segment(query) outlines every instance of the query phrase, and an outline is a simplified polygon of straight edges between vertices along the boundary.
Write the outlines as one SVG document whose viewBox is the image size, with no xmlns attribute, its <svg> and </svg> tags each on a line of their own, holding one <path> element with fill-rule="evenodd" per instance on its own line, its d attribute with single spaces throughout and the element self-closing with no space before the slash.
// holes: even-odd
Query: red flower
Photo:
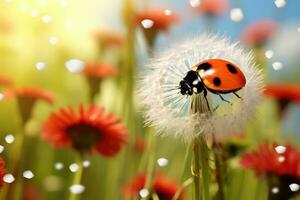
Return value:
<svg viewBox="0 0 300 200">
<path fill-rule="evenodd" d="M 54 103 L 54 97 L 52 93 L 43 89 L 31 87 L 26 87 L 22 88 L 10 88 L 5 91 L 4 92 L 4 99 L 11 99 L 12 97 L 16 97 L 18 102 L 19 110 L 22 121 L 25 124 L 30 118 L 36 101 L 38 100 L 42 100 L 52 104 Z"/>
<path fill-rule="evenodd" d="M 146 8 L 148 9 L 137 11 L 134 15 L 134 22 L 137 26 L 141 26 L 143 21 L 146 20 L 151 20 L 153 23 L 153 25 L 149 27 L 144 27 L 143 30 L 145 37 L 147 42 L 150 47 L 153 47 L 158 32 L 167 32 L 172 24 L 173 24 L 179 21 L 179 16 L 173 11 L 167 10 L 163 8 Z"/>
<path fill-rule="evenodd" d="M 268 19 L 264 20 L 260 20 L 253 23 L 252 23 L 245 28 L 241 35 L 241 40 L 245 43 L 249 45 L 256 46 L 262 45 L 265 42 L 270 39 L 277 30 L 278 29 L 278 25 L 277 22 L 270 20 L 266 20 Z"/>
<path fill-rule="evenodd" d="M 124 45 L 125 41 L 125 39 L 123 35 L 118 32 L 113 31 L 109 30 L 99 30 L 94 32 L 93 35 L 96 40 L 101 46 L 105 48 L 108 47 L 121 47 Z"/>
<path fill-rule="evenodd" d="M 13 81 L 5 76 L 1 75 L 0 76 L 0 85 L 5 85 L 3 86 L 12 85 Z"/>
<path fill-rule="evenodd" d="M 141 25 L 142 21 L 147 19 L 153 21 L 153 26 L 150 28 L 158 31 L 167 31 L 172 24 L 178 22 L 179 18 L 179 16 L 173 11 L 172 10 L 170 14 L 166 14 L 166 9 L 162 8 L 147 8 L 147 9 L 136 12 L 134 17 L 136 25 Z"/>
<path fill-rule="evenodd" d="M 249 168 L 255 170 L 258 175 L 263 174 L 273 174 L 279 176 L 287 176 L 292 177 L 300 181 L 300 152 L 290 145 L 286 145 L 284 151 L 280 152 L 275 150 L 277 146 L 278 148 L 278 145 L 274 143 L 271 147 L 267 144 L 263 144 L 259 146 L 258 150 L 248 153 L 244 154 L 241 159 L 241 163 L 244 167 Z"/>
<path fill-rule="evenodd" d="M 52 104 L 54 103 L 54 97 L 52 93 L 43 89 L 31 87 L 26 87 L 22 88 L 11 88 L 7 89 L 4 93 L 4 97 L 7 99 L 9 99 L 13 97 L 16 97 L 22 99 L 29 99 L 33 101 L 36 100 L 42 100 Z"/>
<path fill-rule="evenodd" d="M 91 105 L 86 109 L 84 109 L 83 105 L 80 105 L 77 113 L 75 110 L 70 107 L 60 109 L 60 111 L 56 113 L 52 113 L 43 126 L 43 139 L 58 147 L 71 147 L 80 152 L 85 153 L 93 151 L 109 157 L 117 154 L 125 144 L 127 139 L 127 130 L 121 122 L 121 120 L 112 113 L 106 114 L 104 108 Z"/>
<path fill-rule="evenodd" d="M 228 10 L 229 4 L 228 0 L 201 0 L 199 5 L 198 6 L 194 6 L 192 5 L 195 9 L 195 10 L 208 15 L 215 16 L 221 15 L 225 13 Z"/>
<path fill-rule="evenodd" d="M 180 187 L 178 183 L 171 180 L 159 174 L 156 174 L 154 178 L 152 186 L 152 189 L 151 189 L 153 193 L 156 193 L 160 200 L 172 200 L 172 199 L 176 192 Z M 127 197 L 133 197 L 137 196 L 140 190 L 144 188 L 146 180 L 146 176 L 145 174 L 141 174 L 141 175 L 136 176 L 129 184 L 124 187 L 123 191 L 123 195 Z M 182 200 L 183 200 L 183 193 L 181 193 L 179 198 L 177 199 Z"/>
<path fill-rule="evenodd" d="M 3 178 L 6 173 L 6 171 L 4 167 L 4 162 L 2 158 L 0 156 L 0 188 L 2 188 L 4 183 L 3 180 Z"/>
<path fill-rule="evenodd" d="M 84 68 L 82 72 L 82 74 L 88 77 L 101 78 L 99 79 L 103 78 L 110 77 L 118 75 L 119 71 L 118 72 L 117 66 L 116 68 L 113 64 L 102 62 L 90 62 L 92 63 L 87 63 Z"/>
<path fill-rule="evenodd" d="M 93 100 L 100 90 L 100 84 L 102 79 L 115 76 L 118 75 L 119 71 L 113 64 L 102 62 L 94 62 L 90 63 L 87 63 L 82 72 L 82 74 L 86 76 L 89 86 L 90 90 L 90 94 L 91 100 Z"/>
<path fill-rule="evenodd" d="M 292 84 L 273 84 L 265 87 L 264 93 L 265 95 L 273 98 L 278 101 L 284 101 L 291 102 L 295 102 L 300 104 L 300 85 Z"/>
</svg>

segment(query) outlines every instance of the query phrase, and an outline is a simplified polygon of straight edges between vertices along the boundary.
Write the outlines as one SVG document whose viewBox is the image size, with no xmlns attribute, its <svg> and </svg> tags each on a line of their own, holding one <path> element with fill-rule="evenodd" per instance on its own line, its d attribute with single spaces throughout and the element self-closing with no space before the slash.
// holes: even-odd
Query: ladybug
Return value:
<svg viewBox="0 0 300 200">
<path fill-rule="evenodd" d="M 203 92 L 209 110 L 210 110 L 207 98 L 207 90 L 212 93 L 218 95 L 221 99 L 223 101 L 230 103 L 230 102 L 223 98 L 221 94 L 225 94 L 232 93 L 239 98 L 241 98 L 236 92 L 244 87 L 246 83 L 246 78 L 242 72 L 237 66 L 230 62 L 222 59 L 210 59 L 197 64 L 191 70 L 187 72 L 186 76 L 180 81 L 179 85 L 180 93 L 183 95 L 189 95 L 198 94 Z"/>
</svg>

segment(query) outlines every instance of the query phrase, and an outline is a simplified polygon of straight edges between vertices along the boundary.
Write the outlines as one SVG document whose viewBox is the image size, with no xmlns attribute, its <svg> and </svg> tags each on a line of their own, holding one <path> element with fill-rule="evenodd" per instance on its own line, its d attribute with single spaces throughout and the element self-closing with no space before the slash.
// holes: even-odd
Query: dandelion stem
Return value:
<svg viewBox="0 0 300 200">
<path fill-rule="evenodd" d="M 78 154 L 76 159 L 76 163 L 78 166 L 78 170 L 75 172 L 73 180 L 72 185 L 79 184 L 81 183 L 82 174 L 83 170 L 82 159 L 83 161 L 82 156 L 81 154 Z M 71 192 L 69 198 L 69 200 L 77 200 L 79 199 L 79 195 Z"/>
<path fill-rule="evenodd" d="M 205 200 L 209 200 L 210 173 L 209 166 L 209 154 L 208 147 L 206 141 L 205 137 L 204 139 L 205 134 L 201 131 L 201 127 L 194 127 L 194 131 L 199 132 L 199 136 L 194 139 L 193 142 L 193 156 L 192 169 L 192 173 L 194 177 L 195 195 L 195 200 L 201 200 L 202 198 Z M 211 114 L 209 110 L 208 106 L 205 101 L 205 99 L 203 95 L 194 95 L 192 99 L 191 108 L 192 113 L 195 114 L 204 114 L 208 115 Z M 200 185 L 201 184 L 202 193 L 200 196 Z M 202 179 L 200 181 L 200 166 L 201 168 L 201 177 Z"/>
<path fill-rule="evenodd" d="M 193 142 L 193 152 L 192 169 L 191 168 L 194 181 L 194 199 L 196 200 L 200 200 L 202 199 L 200 193 L 200 158 L 200 142 L 198 138 L 195 138 Z"/>
<path fill-rule="evenodd" d="M 220 200 L 224 200 L 225 198 L 224 187 L 224 183 L 222 174 L 222 165 L 221 154 L 220 156 L 221 151 L 220 147 L 216 142 L 214 135 L 213 137 L 213 144 L 212 149 L 213 147 L 214 158 L 216 170 L 216 178 L 218 185 L 218 199 Z"/>
<path fill-rule="evenodd" d="M 202 182 L 203 198 L 204 200 L 208 200 L 210 199 L 209 194 L 210 178 L 209 159 L 209 151 L 206 140 L 205 139 L 202 133 L 201 136 L 199 138 L 200 157 L 201 171 Z"/>
</svg>

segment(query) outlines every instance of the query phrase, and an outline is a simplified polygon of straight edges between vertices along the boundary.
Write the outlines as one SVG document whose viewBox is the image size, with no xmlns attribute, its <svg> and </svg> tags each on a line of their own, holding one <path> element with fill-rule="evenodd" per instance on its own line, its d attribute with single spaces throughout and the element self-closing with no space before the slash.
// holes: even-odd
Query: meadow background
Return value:
<svg viewBox="0 0 300 200">
<path fill-rule="evenodd" d="M 2 155 L 7 172 L 12 173 L 12 166 L 11 162 L 17 153 L 16 143 L 19 134 L 24 134 L 24 146 L 21 152 L 23 159 L 23 171 L 31 170 L 35 177 L 28 179 L 21 177 L 24 186 L 23 192 L 17 191 L 18 195 L 23 193 L 25 197 L 18 196 L 16 199 L 68 199 L 70 195 L 69 187 L 72 185 L 74 173 L 68 168 L 76 159 L 76 152 L 69 148 L 55 148 L 41 138 L 41 126 L 51 113 L 69 105 L 77 108 L 79 104 L 88 105 L 93 102 L 120 116 L 128 128 L 128 143 L 115 157 L 104 157 L 98 154 L 89 155 L 85 158 L 91 165 L 83 169 L 82 184 L 85 188 L 79 199 L 98 200 L 128 199 L 122 195 L 122 188 L 131 181 L 136 174 L 154 170 L 181 183 L 191 177 L 190 167 L 191 157 L 190 146 L 182 141 L 171 138 L 153 137 L 155 130 L 144 127 L 142 109 L 137 106 L 138 102 L 136 95 L 136 81 L 145 68 L 145 63 L 152 53 L 187 37 L 209 31 L 230 37 L 232 41 L 240 40 L 243 32 L 249 24 L 265 19 L 274 21 L 278 26 L 271 36 L 256 44 L 241 44 L 254 52 L 265 76 L 266 85 L 277 83 L 300 85 L 300 61 L 299 57 L 300 45 L 300 1 L 288 0 L 284 7 L 278 8 L 272 0 L 265 1 L 257 0 L 231 0 L 227 9 L 219 15 L 198 12 L 192 9 L 189 0 L 141 0 L 137 1 L 129 0 L 86 0 L 0 0 L 0 74 L 10 79 L 14 84 L 0 86 L 1 94 L 9 87 L 18 88 L 30 86 L 46 89 L 54 94 L 55 103 L 51 104 L 41 101 L 35 103 L 31 117 L 25 124 L 22 123 L 16 98 L 6 99 L 1 95 L 0 107 L 0 143 L 4 148 Z M 226 160 L 226 199 L 260 200 L 267 199 L 267 181 L 262 177 L 257 177 L 254 172 L 241 166 L 239 160 L 243 152 L 255 148 L 260 144 L 274 141 L 284 145 L 290 143 L 299 149 L 300 117 L 299 98 L 288 98 L 290 103 L 281 116 L 275 98 L 265 97 L 259 106 L 256 117 L 243 132 L 227 136 L 222 135 L 220 141 L 228 156 Z M 132 20 L 135 12 L 158 7 L 170 10 L 179 17 L 177 21 L 167 26 L 167 30 L 155 30 L 157 34 L 154 45 L 148 45 L 141 24 Z M 96 61 L 110 63 L 118 69 L 118 75 L 102 77 L 100 83 L 100 93 L 91 97 L 87 79 L 79 70 L 66 67 L 66 62 L 73 59 L 82 61 L 83 65 Z M 238 23 L 229 18 L 231 8 L 241 8 L 244 16 Z M 210 191 L 212 199 L 216 199 L 217 184 L 212 180 Z M 192 187 L 186 186 L 185 199 L 192 199 Z M 10 134 L 17 138 L 12 144 L 7 143 L 5 137 Z M 266 50 L 272 50 L 274 54 L 271 59 L 265 56 Z M 106 39 L 113 35 L 120 39 L 120 43 Z M 166 158 L 169 163 L 159 164 L 158 158 Z M 5 183 L 0 193 L 3 200 L 3 193 L 10 183 Z M 282 66 L 274 70 L 273 62 L 280 62 Z M 62 169 L 57 169 L 57 163 L 63 163 Z"/>
</svg>

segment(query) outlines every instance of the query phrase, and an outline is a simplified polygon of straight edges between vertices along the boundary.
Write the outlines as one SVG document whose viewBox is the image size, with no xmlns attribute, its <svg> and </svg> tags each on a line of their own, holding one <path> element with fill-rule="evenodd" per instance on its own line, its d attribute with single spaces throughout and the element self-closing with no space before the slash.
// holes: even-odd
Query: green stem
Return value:
<svg viewBox="0 0 300 200">
<path fill-rule="evenodd" d="M 76 159 L 76 163 L 78 166 L 78 170 L 75 172 L 72 184 L 73 185 L 82 183 L 81 182 L 83 170 L 82 160 L 82 155 L 78 154 Z M 70 193 L 69 200 L 77 200 L 79 199 L 79 195 L 78 194 Z"/>
<path fill-rule="evenodd" d="M 148 189 L 150 192 L 152 189 L 153 176 L 155 169 L 155 157 L 156 151 L 155 153 L 156 145 L 156 136 L 154 135 L 154 131 L 150 131 L 154 129 L 150 129 L 149 133 L 149 149 L 150 149 L 148 161 L 147 168 L 146 180 L 145 185 L 144 187 Z M 148 198 L 147 196 L 146 198 Z"/>
<path fill-rule="evenodd" d="M 216 170 L 216 178 L 218 186 L 218 198 L 219 200 L 223 200 L 225 199 L 224 186 L 223 175 L 221 154 L 221 150 L 220 146 L 216 143 L 215 137 L 213 135 L 213 144 L 212 149 L 213 147 L 214 158 Z"/>
<path fill-rule="evenodd" d="M 190 178 L 184 181 L 182 185 L 176 192 L 173 198 L 171 199 L 174 200 L 178 200 L 178 197 L 179 199 L 181 192 L 182 194 L 183 189 L 190 185 L 192 182 L 193 184 L 193 177 Z"/>
<path fill-rule="evenodd" d="M 191 168 L 194 181 L 194 200 L 200 200 L 202 199 L 200 193 L 200 159 L 199 161 L 200 155 L 200 142 L 198 138 L 195 138 L 193 141 L 193 152 L 192 169 Z"/>
<path fill-rule="evenodd" d="M 15 154 L 13 154 L 12 159 L 12 164 L 13 176 L 15 177 L 16 181 L 8 185 L 6 189 L 4 191 L 4 195 L 3 195 L 5 200 L 11 200 L 15 199 L 16 194 L 19 194 L 19 198 L 21 196 L 22 192 L 22 176 L 21 174 L 23 166 L 23 159 L 22 155 L 24 143 L 25 135 L 23 132 L 19 132 L 18 136 L 17 134 L 16 137 L 14 147 L 13 147 Z"/>
<path fill-rule="evenodd" d="M 205 139 L 203 134 L 202 133 L 199 139 L 200 149 L 200 155 L 201 171 L 202 183 L 203 195 L 203 199 L 205 200 L 209 200 L 210 198 L 209 194 L 210 186 L 210 178 L 209 159 L 209 151 L 206 140 Z"/>
</svg>

